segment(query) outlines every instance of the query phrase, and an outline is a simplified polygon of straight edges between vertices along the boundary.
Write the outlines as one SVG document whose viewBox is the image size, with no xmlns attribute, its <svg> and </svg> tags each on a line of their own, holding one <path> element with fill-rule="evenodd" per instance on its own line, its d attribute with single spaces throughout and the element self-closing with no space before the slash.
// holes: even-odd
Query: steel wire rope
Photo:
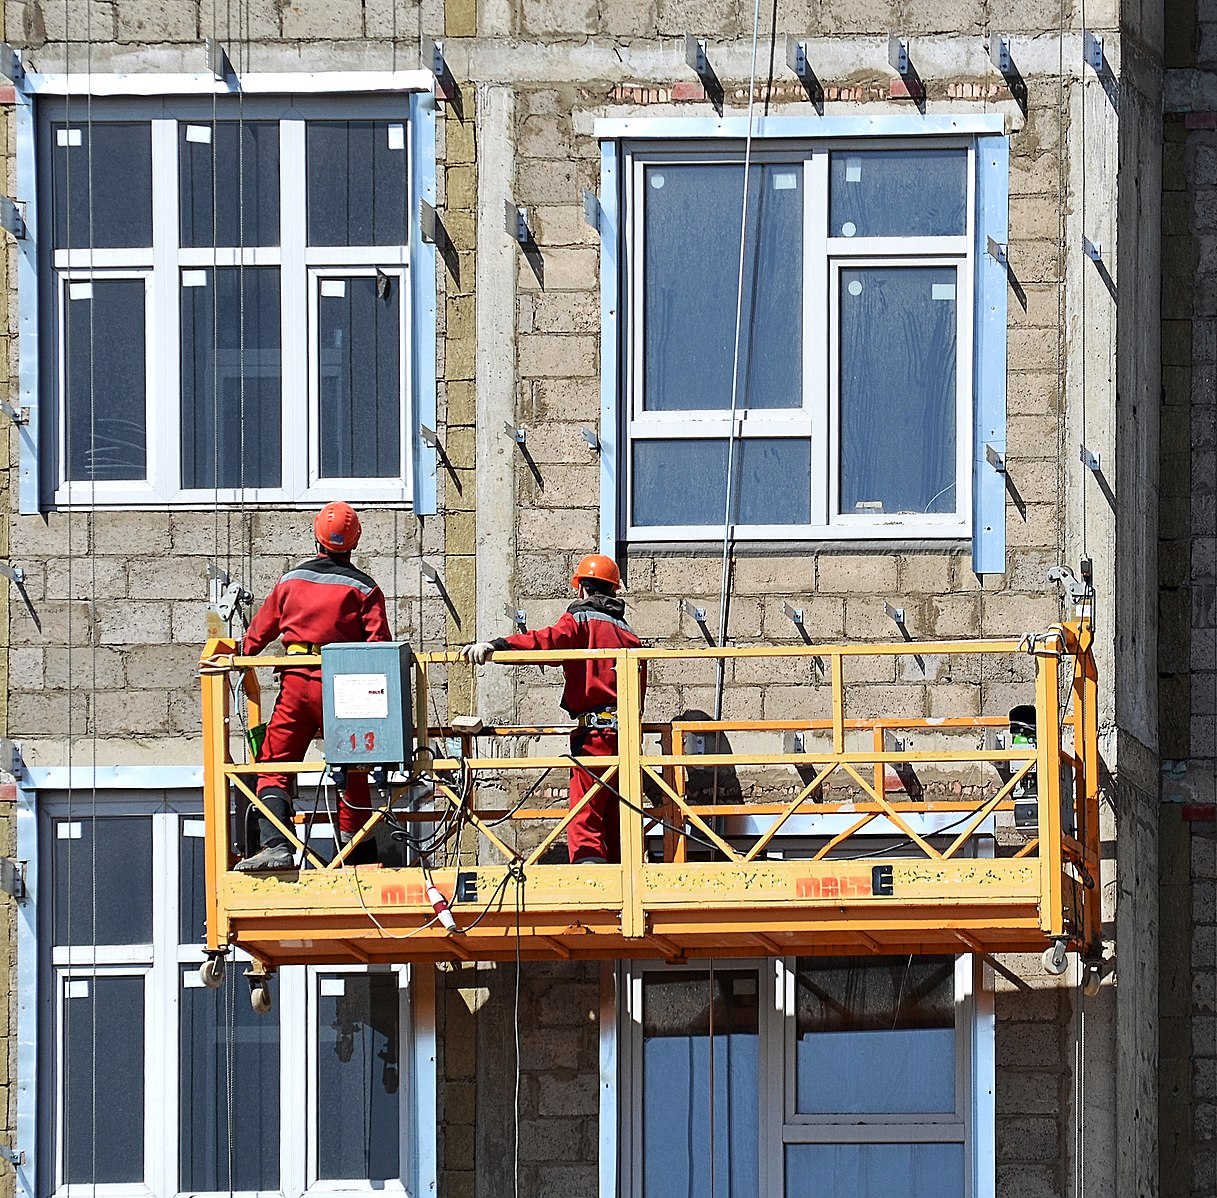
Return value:
<svg viewBox="0 0 1217 1198">
<path fill-rule="evenodd" d="M 739 370 L 743 312 L 744 278 L 747 243 L 750 177 L 754 120 L 757 58 L 760 17 L 760 0 L 754 0 L 749 90 L 741 204 L 740 243 L 738 262 L 731 395 L 724 494 L 724 515 L 720 591 L 718 644 L 726 645 L 729 603 L 730 555 L 732 540 L 732 523 L 736 430 L 740 385 Z M 714 707 L 714 720 L 721 719 L 726 661 L 720 657 L 716 664 Z M 714 791 L 717 796 L 718 767 L 714 771 Z"/>
<path fill-rule="evenodd" d="M 1084 1172 L 1085 1132 L 1083 1115 L 1085 1061 L 1084 1016 L 1082 1010 L 1081 967 L 1079 959 L 1076 999 L 1074 1117 L 1074 1187 L 1076 1198 L 1082 1198 L 1084 1190 Z M 1083 453 L 1090 452 L 1088 436 L 1087 407 L 1088 370 L 1087 329 L 1088 269 L 1083 261 L 1080 282 L 1080 317 L 1081 377 L 1080 400 L 1081 445 Z M 1088 236 L 1087 215 L 1087 190 L 1086 119 L 1088 80 L 1083 63 L 1080 79 L 1080 139 L 1083 151 L 1080 173 L 1079 221 L 1083 238 Z M 1087 498 L 1088 484 L 1086 464 L 1079 459 L 1081 470 L 1079 492 L 1080 504 L 1082 556 L 1089 559 Z M 1085 0 L 1080 0 L 1079 11 L 1084 40 L 1087 27 Z M 1063 163 L 1063 129 L 1058 134 L 1058 159 Z M 1135 1027 L 1133 1032 L 1134 1050 L 1139 1037 Z M 1137 1155 L 1136 1137 L 1134 1136 L 1133 1154 L 1135 1163 Z M 1063 25 L 1060 51 L 1063 56 Z M 1095 615 L 1091 606 L 1091 619 Z"/>
<path fill-rule="evenodd" d="M 521 921 L 525 876 L 522 869 L 515 871 L 509 869 L 508 878 L 514 877 L 516 882 L 515 927 L 515 964 L 514 1019 L 515 1070 L 513 1147 L 514 1157 L 514 1198 L 519 1198 L 520 1114 L 520 1099 L 522 1071 L 520 1025 L 521 964 Z"/>
<path fill-rule="evenodd" d="M 97 1122 L 98 994 L 97 990 L 98 922 L 97 834 L 98 694 L 97 635 L 90 633 L 90 669 L 89 710 L 86 727 L 90 738 L 90 962 L 93 972 L 93 994 L 90 1006 L 92 1075 L 90 1089 L 90 1190 L 97 1195 Z M 96 239 L 94 193 L 94 135 L 92 81 L 92 8 L 86 4 L 85 31 L 86 63 L 86 177 L 88 246 L 86 271 L 91 287 L 94 278 Z M 88 508 L 91 520 L 96 510 L 98 457 L 97 440 L 95 299 L 91 289 L 88 312 L 88 397 L 89 403 Z M 96 624 L 97 596 L 96 535 L 90 535 L 88 543 L 90 576 L 89 605 L 92 622 Z M 69 708 L 71 704 L 73 678 L 69 676 Z"/>
<path fill-rule="evenodd" d="M 64 436 L 65 475 L 69 494 L 66 536 L 67 563 L 66 676 L 67 692 L 66 731 L 68 769 L 66 787 L 66 882 L 67 940 L 70 950 L 75 938 L 72 917 L 75 910 L 72 838 L 75 810 L 75 798 L 72 769 L 74 758 L 75 728 L 72 683 L 74 676 L 74 535 L 73 505 L 70 500 L 76 435 L 71 404 L 71 357 L 75 341 L 71 301 L 74 222 L 73 216 L 74 202 L 71 144 L 72 92 L 68 87 L 64 102 L 65 138 L 64 157 L 65 219 L 64 236 L 67 245 L 68 265 L 64 287 L 58 289 L 64 313 L 64 391 L 62 409 Z M 63 1043 L 61 1069 L 65 1096 L 63 1118 L 61 1171 L 66 1182 L 71 1183 L 73 1137 L 75 1130 L 72 1099 L 72 1005 L 67 992 L 72 970 L 70 963 L 63 985 L 62 1015 Z M 72 23 L 69 0 L 63 0 L 65 77 L 71 78 Z M 93 1002 L 96 998 L 96 978 L 93 979 Z"/>
</svg>

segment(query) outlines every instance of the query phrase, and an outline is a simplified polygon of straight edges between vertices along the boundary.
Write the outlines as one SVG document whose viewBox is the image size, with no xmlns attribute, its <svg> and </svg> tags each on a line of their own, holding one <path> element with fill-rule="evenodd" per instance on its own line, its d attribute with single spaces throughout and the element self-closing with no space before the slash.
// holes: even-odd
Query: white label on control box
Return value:
<svg viewBox="0 0 1217 1198">
<path fill-rule="evenodd" d="M 338 719 L 385 719 L 388 715 L 387 675 L 382 674 L 337 674 L 333 679 L 334 716 Z"/>
</svg>

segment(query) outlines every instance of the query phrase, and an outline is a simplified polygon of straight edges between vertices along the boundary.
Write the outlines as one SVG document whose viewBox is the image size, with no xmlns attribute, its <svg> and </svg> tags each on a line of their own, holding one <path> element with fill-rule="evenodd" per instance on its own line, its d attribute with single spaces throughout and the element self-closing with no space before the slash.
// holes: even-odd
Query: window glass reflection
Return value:
<svg viewBox="0 0 1217 1198">
<path fill-rule="evenodd" d="M 649 1198 L 716 1193 L 726 1198 L 756 1198 L 759 1185 L 759 1084 L 758 977 L 755 970 L 718 970 L 672 975 L 646 974 L 643 984 L 643 1086 L 644 1194 Z"/>
<path fill-rule="evenodd" d="M 840 501 L 842 514 L 863 515 L 949 513 L 957 511 L 957 268 L 948 266 L 918 267 L 842 268 L 839 278 L 840 346 Z"/>
<path fill-rule="evenodd" d="M 898 956 L 889 958 L 857 957 L 798 959 L 796 970 L 796 1110 L 806 1113 L 899 1113 L 955 1111 L 955 1056 L 954 959 L 938 957 Z"/>
<path fill-rule="evenodd" d="M 318 975 L 317 1106 L 317 1170 L 319 1179 L 365 1179 L 380 1181 L 399 1177 L 399 1121 L 400 1045 L 398 976 L 394 973 Z"/>
</svg>

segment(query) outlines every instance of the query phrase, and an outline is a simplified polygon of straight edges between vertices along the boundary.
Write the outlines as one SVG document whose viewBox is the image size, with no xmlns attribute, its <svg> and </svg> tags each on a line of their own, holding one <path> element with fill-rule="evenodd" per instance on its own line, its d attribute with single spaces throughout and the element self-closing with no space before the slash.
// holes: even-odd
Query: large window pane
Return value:
<svg viewBox="0 0 1217 1198">
<path fill-rule="evenodd" d="M 278 268 L 231 268 L 182 271 L 181 409 L 182 413 L 182 485 L 187 488 L 277 487 L 281 484 L 281 337 L 280 276 Z"/>
<path fill-rule="evenodd" d="M 834 151 L 830 157 L 830 235 L 834 237 L 877 236 L 893 237 L 962 235 L 966 233 L 967 150 L 919 148 L 860 151 L 846 150 Z"/>
<path fill-rule="evenodd" d="M 225 122 L 179 123 L 179 198 L 182 246 L 189 247 L 211 247 L 277 246 L 279 242 L 279 124 L 274 122 Z"/>
<path fill-rule="evenodd" d="M 64 980 L 62 1083 L 63 1096 L 62 1155 L 64 1178 L 69 1183 L 93 1184 L 138 1183 L 144 1179 L 145 1074 L 144 1053 L 144 978 L 105 976 Z"/>
<path fill-rule="evenodd" d="M 55 248 L 78 248 L 151 247 L 152 238 L 151 125 L 146 122 L 81 122 L 72 124 L 54 124 L 51 129 L 52 182 Z"/>
<path fill-rule="evenodd" d="M 644 409 L 654 411 L 730 408 L 733 381 L 744 167 L 742 163 L 648 164 L 643 173 L 644 237 Z M 739 351 L 737 408 L 797 408 L 802 406 L 803 164 L 752 164 L 750 172 Z"/>
<path fill-rule="evenodd" d="M 368 121 L 309 122 L 306 133 L 308 245 L 336 246 L 371 245 L 387 246 L 405 245 L 407 221 L 405 126 L 402 122 Z"/>
<path fill-rule="evenodd" d="M 855 957 L 798 960 L 796 974 L 796 1110 L 805 1113 L 943 1113 L 955 1111 L 955 1045 L 954 962 L 951 958 L 907 956 L 891 958 Z"/>
<path fill-rule="evenodd" d="M 73 481 L 139 480 L 147 476 L 147 368 L 145 279 L 96 279 L 65 284 L 63 354 L 66 382 L 66 426 L 64 431 L 67 478 Z"/>
<path fill-rule="evenodd" d="M 144 817 L 100 817 L 96 819 L 74 817 L 54 821 L 52 911 L 54 945 L 144 945 L 152 941 L 152 820 Z"/>
<path fill-rule="evenodd" d="M 320 471 L 322 478 L 395 478 L 401 476 L 401 279 L 385 275 L 319 279 L 318 316 Z"/>
<path fill-rule="evenodd" d="M 947 513 L 956 511 L 957 271 L 954 267 L 898 267 L 843 268 L 839 283 L 840 337 L 840 500 L 842 514 Z"/>
<path fill-rule="evenodd" d="M 633 445 L 633 524 L 641 526 L 722 526 L 726 510 L 727 440 L 692 439 L 684 440 L 636 440 Z M 745 525 L 779 525 L 807 523 L 810 517 L 810 440 L 797 438 L 749 438 L 734 441 L 736 460 L 732 482 L 732 523 Z"/>
<path fill-rule="evenodd" d="M 964 1198 L 964 1154 L 962 1144 L 925 1143 L 921 1144 L 800 1144 L 787 1146 L 785 1198 Z"/>
<path fill-rule="evenodd" d="M 182 978 L 179 1045 L 180 1061 L 180 1191 L 274 1191 L 279 1186 L 279 1025 L 277 1012 L 262 1016 L 253 1012 L 233 968 L 224 988 L 212 990 L 190 985 L 198 978 L 193 967 Z M 231 1153 L 229 1139 L 229 1116 L 232 1120 Z"/>
<path fill-rule="evenodd" d="M 317 1105 L 317 1166 L 319 1179 L 362 1179 L 381 1181 L 399 1177 L 399 1062 L 400 1046 L 398 977 L 393 973 L 318 976 Z"/>
<path fill-rule="evenodd" d="M 643 1079 L 644 1193 L 647 1198 L 716 1194 L 724 1198 L 752 1198 L 759 1191 L 759 1088 L 758 977 L 755 970 L 700 972 L 677 976 L 647 975 L 643 983 Z"/>
</svg>

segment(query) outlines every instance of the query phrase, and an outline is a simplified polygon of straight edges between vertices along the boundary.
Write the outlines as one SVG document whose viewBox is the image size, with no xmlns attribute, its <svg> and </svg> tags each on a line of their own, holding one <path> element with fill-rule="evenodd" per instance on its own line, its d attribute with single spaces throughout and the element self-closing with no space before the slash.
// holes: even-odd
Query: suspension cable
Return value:
<svg viewBox="0 0 1217 1198">
<path fill-rule="evenodd" d="M 742 199 L 730 408 L 727 449 L 721 570 L 718 643 L 720 647 L 726 644 L 729 601 L 730 555 L 732 540 L 736 428 L 740 386 L 739 372 L 742 328 L 744 285 L 748 225 L 750 180 L 760 15 L 760 0 L 755 0 L 752 39 L 748 106 L 742 191 Z M 726 660 L 720 657 L 717 662 L 714 704 L 714 720 L 721 719 Z M 749 362 L 752 347 L 749 343 Z"/>
</svg>

